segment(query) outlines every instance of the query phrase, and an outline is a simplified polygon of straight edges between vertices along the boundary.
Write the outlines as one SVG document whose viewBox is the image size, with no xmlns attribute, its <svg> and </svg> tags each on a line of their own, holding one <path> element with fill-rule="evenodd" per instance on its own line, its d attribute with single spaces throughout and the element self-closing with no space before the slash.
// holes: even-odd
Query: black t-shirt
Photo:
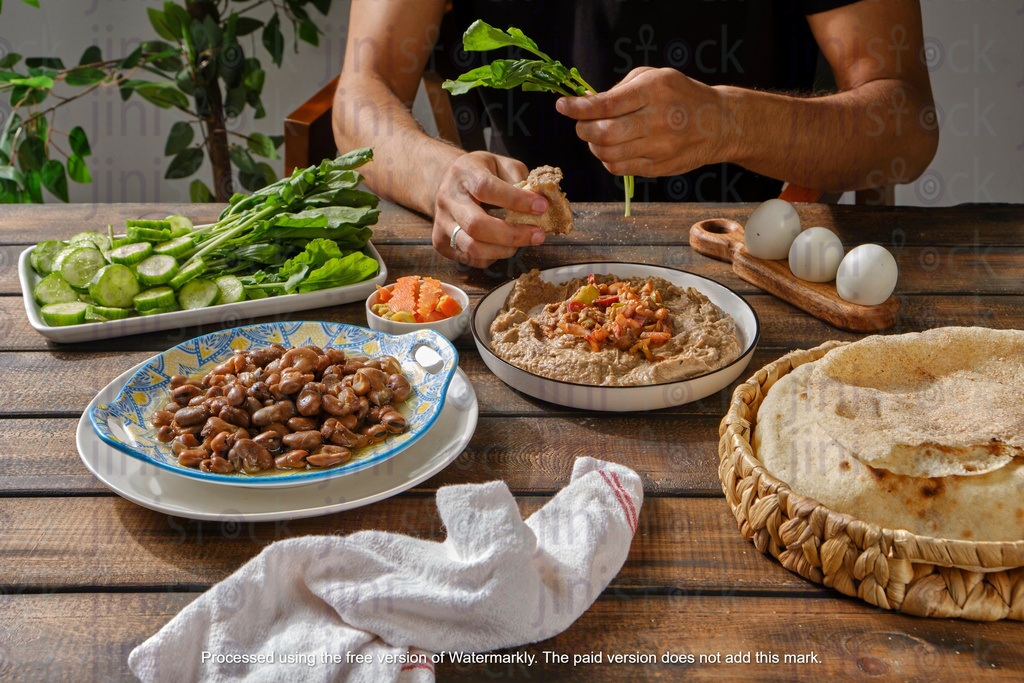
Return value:
<svg viewBox="0 0 1024 683">
<path fill-rule="evenodd" d="M 455 0 L 452 11 L 445 17 L 432 66 L 448 78 L 495 59 L 519 55 L 512 49 L 470 54 L 461 50 L 461 33 L 477 18 L 499 28 L 518 27 L 537 42 L 541 50 L 568 66 L 576 66 L 587 81 L 599 91 L 607 90 L 637 66 L 672 67 L 708 85 L 728 85 L 805 94 L 812 90 L 819 52 L 804 15 L 850 4 L 856 0 L 486 0 Z M 575 133 L 575 122 L 554 110 L 555 94 L 478 88 L 452 101 L 458 124 L 467 125 L 486 115 L 492 128 L 492 150 L 521 160 L 530 168 L 546 164 L 564 169 L 563 188 L 571 201 L 620 201 L 623 193 L 622 178 L 610 175 Z M 639 201 L 759 201 L 778 195 L 782 183 L 730 164 L 716 164 L 673 177 L 636 178 L 635 199 Z"/>
</svg>

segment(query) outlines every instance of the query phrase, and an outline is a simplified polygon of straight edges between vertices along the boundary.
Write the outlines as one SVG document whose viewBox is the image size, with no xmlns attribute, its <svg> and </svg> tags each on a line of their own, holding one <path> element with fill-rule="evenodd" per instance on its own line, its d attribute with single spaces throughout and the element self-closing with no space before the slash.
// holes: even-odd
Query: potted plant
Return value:
<svg viewBox="0 0 1024 683">
<path fill-rule="evenodd" d="M 256 37 L 274 65 L 280 67 L 285 49 L 284 25 L 290 24 L 296 50 L 299 40 L 318 46 L 320 31 L 311 13 L 328 14 L 332 0 L 183 0 L 145 9 L 156 35 L 125 56 L 105 57 L 98 46 L 89 46 L 74 65 L 68 66 L 62 57 L 28 57 L 13 53 L 0 56 L 0 97 L 8 97 L 12 110 L 0 130 L 0 203 L 43 202 L 43 188 L 61 200 L 68 201 L 68 180 L 85 184 L 92 180 L 87 161 L 92 151 L 84 128 L 76 125 L 64 134 L 54 124 L 59 108 L 100 88 L 118 88 L 122 99 L 138 96 L 157 107 L 178 110 L 185 117 L 172 125 L 163 151 L 171 158 L 164 176 L 170 180 L 193 177 L 208 156 L 212 167 L 212 184 L 194 178 L 189 185 L 191 201 L 227 201 L 234 192 L 233 169 L 237 169 L 238 183 L 252 192 L 276 180 L 276 173 L 264 159 L 277 159 L 282 137 L 258 132 L 245 134 L 227 130 L 225 122 L 251 108 L 255 120 L 265 117 L 261 96 L 266 74 L 263 63 L 246 44 L 255 46 Z M 40 0 L 21 0 L 38 8 Z"/>
</svg>

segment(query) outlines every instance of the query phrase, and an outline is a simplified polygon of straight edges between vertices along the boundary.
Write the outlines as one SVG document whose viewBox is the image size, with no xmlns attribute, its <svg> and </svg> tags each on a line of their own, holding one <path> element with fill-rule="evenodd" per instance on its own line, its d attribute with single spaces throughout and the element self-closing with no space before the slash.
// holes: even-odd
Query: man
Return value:
<svg viewBox="0 0 1024 683">
<path fill-rule="evenodd" d="M 467 0 L 456 2 L 446 21 L 462 30 L 478 17 L 500 28 L 516 25 L 556 59 L 578 68 L 599 94 L 561 98 L 547 94 L 479 90 L 494 131 L 493 152 L 466 152 L 425 134 L 408 111 L 426 65 L 437 57 L 435 45 L 446 9 L 444 0 L 353 0 L 346 55 L 334 107 L 334 134 L 340 149 L 374 146 L 376 160 L 366 167 L 367 184 L 381 196 L 433 217 L 433 244 L 441 253 L 479 268 L 512 255 L 518 247 L 544 242 L 544 232 L 531 226 L 514 226 L 488 214 L 482 206 L 496 206 L 527 213 L 544 213 L 544 197 L 514 187 L 531 165 L 562 165 L 570 201 L 621 197 L 622 175 L 636 175 L 638 200 L 757 201 L 776 194 L 781 180 L 824 191 L 845 191 L 913 180 L 926 168 L 936 150 L 938 133 L 928 74 L 923 61 L 919 0 L 778 0 L 774 2 L 650 0 L 594 0 L 571 2 L 532 0 Z M 839 92 L 810 98 L 814 40 L 833 71 Z M 471 60 L 448 44 L 438 49 L 462 70 L 508 54 L 486 53 Z"/>
</svg>

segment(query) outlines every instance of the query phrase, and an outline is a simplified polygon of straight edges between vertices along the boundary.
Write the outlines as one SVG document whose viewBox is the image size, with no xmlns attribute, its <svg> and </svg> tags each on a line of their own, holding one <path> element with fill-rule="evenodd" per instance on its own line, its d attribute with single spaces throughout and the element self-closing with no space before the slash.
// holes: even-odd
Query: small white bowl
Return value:
<svg viewBox="0 0 1024 683">
<path fill-rule="evenodd" d="M 412 323 L 392 321 L 381 317 L 373 312 L 372 307 L 378 303 L 379 292 L 375 289 L 373 293 L 367 298 L 365 306 L 367 322 L 370 329 L 385 332 L 390 334 L 399 335 L 426 329 L 438 332 L 450 341 L 454 341 L 469 329 L 470 323 L 470 301 L 468 295 L 461 289 L 451 284 L 441 283 L 442 293 L 446 294 L 456 300 L 463 309 L 460 313 L 444 320 L 424 323 Z M 395 287 L 394 283 L 384 288 L 390 291 Z"/>
</svg>

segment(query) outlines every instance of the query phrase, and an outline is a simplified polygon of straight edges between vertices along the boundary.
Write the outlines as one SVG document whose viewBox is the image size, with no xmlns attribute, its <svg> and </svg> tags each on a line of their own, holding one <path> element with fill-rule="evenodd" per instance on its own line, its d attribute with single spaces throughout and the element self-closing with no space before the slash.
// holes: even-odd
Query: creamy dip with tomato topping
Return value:
<svg viewBox="0 0 1024 683">
<path fill-rule="evenodd" d="M 574 383 L 601 386 L 637 386 L 679 381 L 708 373 L 729 364 L 741 354 L 734 320 L 695 288 L 680 288 L 660 277 L 619 278 L 613 275 L 595 275 L 558 284 L 542 281 L 538 270 L 533 270 L 517 279 L 502 309 L 490 327 L 491 349 L 497 356 L 521 369 L 548 378 Z M 613 283 L 627 283 L 632 290 L 648 292 L 645 297 L 654 301 L 649 312 L 644 306 L 641 315 L 621 304 L 606 305 L 607 297 L 603 295 L 587 304 L 601 306 L 594 315 L 600 320 L 608 320 L 603 329 L 611 332 L 607 338 L 601 332 L 596 343 L 591 332 L 599 326 L 595 324 L 585 331 L 577 326 L 582 307 L 579 302 L 589 285 L 618 288 Z M 653 340 L 646 351 L 634 343 L 620 349 L 615 342 L 630 333 L 639 341 L 641 336 Z M 665 325 L 657 325 L 656 315 L 659 308 L 667 309 L 661 316 Z M 633 316 L 625 320 L 617 315 L 625 311 Z M 657 330 L 670 330 L 670 335 Z"/>
</svg>

